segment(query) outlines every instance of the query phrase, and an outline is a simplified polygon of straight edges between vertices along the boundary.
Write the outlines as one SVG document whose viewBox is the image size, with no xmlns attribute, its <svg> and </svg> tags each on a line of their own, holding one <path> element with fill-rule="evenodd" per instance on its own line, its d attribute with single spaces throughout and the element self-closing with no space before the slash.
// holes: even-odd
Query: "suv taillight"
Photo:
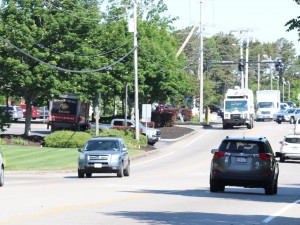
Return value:
<svg viewBox="0 0 300 225">
<path fill-rule="evenodd" d="M 270 160 L 271 158 L 271 154 L 267 153 L 260 153 L 259 156 L 260 159 L 265 160 Z"/>
<path fill-rule="evenodd" d="M 214 158 L 220 158 L 224 156 L 225 154 L 225 152 L 223 151 L 219 151 L 221 152 L 215 152 L 214 154 Z"/>
</svg>

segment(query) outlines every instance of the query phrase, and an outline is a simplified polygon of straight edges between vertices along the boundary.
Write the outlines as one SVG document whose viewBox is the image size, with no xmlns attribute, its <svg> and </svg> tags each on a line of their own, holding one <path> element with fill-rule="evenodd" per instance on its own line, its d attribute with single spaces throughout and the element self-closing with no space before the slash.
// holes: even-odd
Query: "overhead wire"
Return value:
<svg viewBox="0 0 300 225">
<path fill-rule="evenodd" d="M 125 43 L 117 47 L 116 48 L 109 51 L 98 54 L 92 55 L 79 55 L 72 53 L 74 56 L 74 57 L 81 58 L 97 57 L 106 55 L 115 51 L 125 46 L 130 42 L 132 42 L 132 37 L 131 39 L 127 39 L 129 40 Z M 65 54 L 62 52 L 56 51 L 44 46 L 43 44 L 36 44 L 39 48 L 50 51 L 51 52 L 53 52 L 60 55 Z"/>
<path fill-rule="evenodd" d="M 37 58 L 24 51 L 11 43 L 10 41 L 1 36 L 0 35 L 0 39 L 4 41 L 6 43 L 10 45 L 18 51 L 32 59 L 37 61 L 53 69 L 54 69 L 65 72 L 76 73 L 82 74 L 83 73 L 91 73 L 95 72 L 106 71 L 112 69 L 112 67 L 118 63 L 123 60 L 134 51 L 136 47 L 135 47 L 122 57 L 117 60 L 109 65 L 107 66 L 91 70 L 75 70 L 67 69 L 60 67 L 52 65 Z"/>
</svg>

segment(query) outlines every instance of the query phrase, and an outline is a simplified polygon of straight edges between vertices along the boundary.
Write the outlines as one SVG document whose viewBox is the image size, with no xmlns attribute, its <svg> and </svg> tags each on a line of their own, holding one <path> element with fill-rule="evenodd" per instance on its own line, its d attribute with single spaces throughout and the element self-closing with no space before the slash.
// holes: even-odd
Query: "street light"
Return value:
<svg viewBox="0 0 300 225">
<path fill-rule="evenodd" d="M 282 102 L 284 102 L 284 96 L 285 98 L 284 93 L 284 85 L 286 85 L 285 79 L 283 78 L 282 77 L 283 87 L 282 98 Z"/>
<path fill-rule="evenodd" d="M 291 82 L 287 81 L 288 87 L 288 101 L 290 101 L 290 83 Z"/>
<path fill-rule="evenodd" d="M 273 76 L 273 70 L 272 72 L 273 68 L 273 67 L 272 63 L 269 63 L 270 71 L 270 83 L 271 81 L 270 86 L 271 86 L 270 90 L 273 90 L 273 86 L 272 82 L 273 78 L 272 80 Z M 262 56 L 268 60 L 272 61 L 272 58 L 266 55 L 264 55 Z"/>
<path fill-rule="evenodd" d="M 275 77 L 277 81 L 277 90 L 279 90 L 279 79 L 280 79 L 278 75 L 276 76 Z"/>
</svg>

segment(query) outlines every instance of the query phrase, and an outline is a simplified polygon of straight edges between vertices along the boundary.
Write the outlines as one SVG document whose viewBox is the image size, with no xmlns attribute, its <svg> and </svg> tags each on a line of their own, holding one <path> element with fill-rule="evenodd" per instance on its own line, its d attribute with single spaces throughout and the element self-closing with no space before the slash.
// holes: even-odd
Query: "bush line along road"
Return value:
<svg viewBox="0 0 300 225">
<path fill-rule="evenodd" d="M 278 124 L 274 122 L 257 122 L 253 129 L 237 128 L 223 130 L 221 125 L 199 128 L 195 132 L 176 142 L 161 143 L 162 147 L 154 151 L 146 157 L 138 158 L 132 161 L 130 176 L 122 179 L 117 178 L 115 174 L 95 174 L 92 178 L 78 179 L 76 171 L 68 172 L 7 172 L 5 186 L 0 189 L 2 207 L 0 217 L 0 224 L 20 224 L 24 225 L 57 224 L 123 224 L 127 225 L 138 224 L 189 224 L 193 225 L 206 224 L 210 225 L 221 224 L 268 224 L 277 225 L 282 224 L 299 225 L 300 217 L 300 194 L 299 161 L 287 161 L 283 163 L 279 163 L 280 171 L 278 182 L 278 195 L 265 195 L 263 188 L 248 189 L 237 187 L 225 187 L 225 192 L 211 193 L 209 189 L 209 179 L 210 161 L 212 156 L 211 149 L 218 148 L 221 141 L 225 136 L 266 136 L 270 142 L 274 151 L 279 151 L 279 143 L 287 133 L 293 133 L 293 124 Z"/>
</svg>

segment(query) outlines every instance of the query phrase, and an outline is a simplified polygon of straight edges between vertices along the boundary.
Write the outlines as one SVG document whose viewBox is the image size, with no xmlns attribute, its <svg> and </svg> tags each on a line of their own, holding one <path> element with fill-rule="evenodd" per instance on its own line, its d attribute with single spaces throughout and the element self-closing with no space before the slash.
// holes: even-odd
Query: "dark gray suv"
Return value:
<svg viewBox="0 0 300 225">
<path fill-rule="evenodd" d="M 87 178 L 88 177 L 92 177 L 92 173 L 116 173 L 118 177 L 129 176 L 130 174 L 130 159 L 128 150 L 123 139 L 116 137 L 95 137 L 87 141 L 83 149 L 78 149 L 80 155 L 78 161 L 78 177 L 83 178 L 85 174 Z"/>
<path fill-rule="evenodd" d="M 264 137 L 226 137 L 220 145 L 218 149 L 213 149 L 212 151 L 213 157 L 211 162 L 210 179 L 210 192 L 222 192 L 225 190 L 225 186 L 239 186 L 249 188 L 265 188 L 265 195 L 272 195 L 277 194 L 278 179 L 279 173 L 279 166 L 275 158 L 275 156 L 269 141 Z"/>
</svg>

